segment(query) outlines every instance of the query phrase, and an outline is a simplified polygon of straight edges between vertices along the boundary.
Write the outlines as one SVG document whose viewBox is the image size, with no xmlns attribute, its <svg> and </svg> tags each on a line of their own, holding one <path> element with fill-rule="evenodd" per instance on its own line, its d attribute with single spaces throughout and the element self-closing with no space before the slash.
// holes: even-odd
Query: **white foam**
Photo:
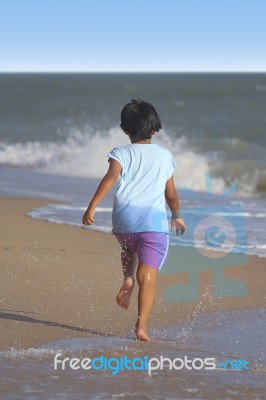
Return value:
<svg viewBox="0 0 266 400">
<path fill-rule="evenodd" d="M 29 141 L 25 143 L 0 143 L 0 164 L 31 168 L 40 172 L 66 176 L 100 178 L 105 174 L 108 168 L 108 162 L 107 153 L 116 146 L 130 143 L 128 137 L 118 128 L 111 128 L 107 133 L 99 130 L 93 131 L 86 126 L 82 131 L 73 128 L 67 133 L 67 137 L 60 142 L 47 142 Z M 174 174 L 176 187 L 189 189 L 200 192 L 205 192 L 210 189 L 206 186 L 206 176 L 212 175 L 211 186 L 212 193 L 217 194 L 224 193 L 230 180 L 237 182 L 233 193 L 243 196 L 252 196 L 265 185 L 266 173 L 263 162 L 259 165 L 254 162 L 244 160 L 225 162 L 216 151 L 202 153 L 192 150 L 189 140 L 184 136 L 175 138 L 163 130 L 153 136 L 153 142 L 171 150 L 177 162 L 177 167 Z M 243 145 L 246 153 L 247 144 L 235 139 L 225 139 L 223 145 L 225 154 L 230 154 L 233 160 L 235 151 L 243 153 Z M 256 160 L 256 155 L 261 149 L 257 146 L 252 150 Z M 237 167 L 242 172 L 236 177 L 232 173 Z"/>
<path fill-rule="evenodd" d="M 72 206 L 61 204 L 48 204 L 47 206 L 51 208 L 62 209 L 60 210 L 77 211 L 86 211 L 87 208 L 86 207 L 82 207 Z M 110 207 L 96 207 L 96 211 L 103 212 L 112 212 L 112 208 Z"/>
<path fill-rule="evenodd" d="M 20 143 L 8 144 L 4 143 L 0 144 L 0 163 L 16 166 L 30 167 L 35 169 L 40 172 L 69 176 L 101 178 L 106 172 L 108 168 L 107 155 L 112 148 L 118 145 L 129 144 L 128 137 L 118 128 L 111 128 L 108 132 L 104 133 L 100 131 L 96 131 L 92 133 L 88 128 L 82 131 L 72 129 L 65 141 L 60 143 L 31 141 L 24 143 Z M 163 129 L 159 134 L 154 136 L 153 142 L 170 149 L 175 157 L 177 163 L 177 167 L 175 173 L 175 182 L 177 187 L 182 188 L 187 188 L 197 191 L 206 191 L 206 185 L 205 176 L 210 170 L 210 161 L 206 155 L 194 153 L 189 147 L 189 143 L 185 137 L 181 137 L 173 140 Z M 225 181 L 221 178 L 214 178 L 212 182 L 212 189 L 214 193 L 222 193 L 225 188 Z"/>
<path fill-rule="evenodd" d="M 106 233 L 110 233 L 112 232 L 112 228 L 107 226 L 100 225 L 94 226 L 93 225 L 88 228 L 87 228 L 80 222 L 75 222 L 67 220 L 66 221 L 62 220 L 59 219 L 53 216 L 54 217 L 49 217 L 46 215 L 50 212 L 46 210 L 45 211 L 45 216 L 42 208 L 38 209 L 36 209 L 29 212 L 27 214 L 30 218 L 37 219 L 39 219 L 58 224 L 63 224 L 82 228 L 86 230 L 93 230 L 102 232 Z M 54 215 L 52 211 L 51 213 L 53 215 Z"/>
<path fill-rule="evenodd" d="M 0 147 L 0 163 L 18 166 L 33 167 L 39 171 L 68 176 L 93 177 L 101 177 L 106 171 L 108 166 L 107 159 L 107 153 L 118 144 L 127 144 L 128 142 L 126 135 L 122 135 L 121 130 L 117 128 L 109 130 L 108 135 L 103 135 L 102 131 L 96 131 L 92 134 L 89 130 L 82 132 L 78 130 L 71 130 L 67 139 L 63 142 L 58 143 L 54 142 L 33 142 L 6 144 L 2 143 Z"/>
<path fill-rule="evenodd" d="M 238 217 L 245 217 L 250 218 L 248 217 L 257 218 L 262 218 L 266 217 L 266 213 L 258 213 L 240 212 L 215 212 L 215 215 L 223 216 Z M 207 211 L 206 214 L 208 214 Z M 211 213 L 210 213 L 211 215 L 213 214 Z"/>
<path fill-rule="evenodd" d="M 1 351 L 0 352 L 0 359 L 1 361 L 9 359 L 10 360 L 20 359 L 27 358 L 39 358 L 43 356 L 54 354 L 55 352 L 56 351 L 51 348 L 37 348 L 21 349 L 17 349 L 13 347 L 12 346 L 9 350 Z"/>
</svg>

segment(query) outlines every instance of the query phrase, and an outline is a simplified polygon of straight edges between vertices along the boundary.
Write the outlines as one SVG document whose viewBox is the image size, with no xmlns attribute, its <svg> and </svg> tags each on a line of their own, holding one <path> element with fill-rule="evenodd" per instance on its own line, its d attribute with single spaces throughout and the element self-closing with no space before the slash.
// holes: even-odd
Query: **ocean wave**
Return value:
<svg viewBox="0 0 266 400">
<path fill-rule="evenodd" d="M 61 225 L 68 225 L 81 228 L 85 230 L 91 230 L 98 231 L 106 233 L 110 233 L 113 231 L 112 230 L 111 226 L 103 225 L 98 224 L 94 226 L 94 225 L 87 227 L 85 227 L 82 223 L 75 220 L 64 219 L 60 219 L 60 217 L 53 213 L 55 212 L 51 210 L 49 210 L 49 207 L 44 207 L 39 209 L 35 209 L 27 213 L 27 217 L 28 216 L 33 219 L 39 219 Z"/>
<path fill-rule="evenodd" d="M 48 207 L 53 208 L 64 210 L 73 211 L 86 211 L 87 207 L 82 207 L 72 206 L 61 204 L 47 204 Z M 99 212 L 112 212 L 112 208 L 110 207 L 96 207 L 96 211 Z"/>
<path fill-rule="evenodd" d="M 114 146 L 128 144 L 128 137 L 118 128 L 111 128 L 107 133 L 100 130 L 91 131 L 88 127 L 82 131 L 73 128 L 67 133 L 67 137 L 60 142 L 51 142 L 30 141 L 23 143 L 0 143 L 0 164 L 9 165 L 16 167 L 30 168 L 40 172 L 68 176 L 100 178 L 106 173 L 108 167 L 107 154 Z M 192 148 L 187 138 L 183 136 L 175 139 L 163 130 L 154 135 L 153 142 L 170 149 L 178 163 L 175 172 L 175 183 L 177 187 L 200 192 L 208 192 L 210 188 L 206 183 L 206 178 L 211 176 L 211 192 L 215 194 L 223 193 L 234 181 L 237 183 L 236 194 L 245 195 L 252 195 L 256 192 L 265 191 L 266 171 L 263 166 L 252 165 L 244 160 L 233 162 L 224 161 L 215 156 L 215 152 L 200 152 Z M 236 169 L 241 172 L 236 173 Z"/>
</svg>

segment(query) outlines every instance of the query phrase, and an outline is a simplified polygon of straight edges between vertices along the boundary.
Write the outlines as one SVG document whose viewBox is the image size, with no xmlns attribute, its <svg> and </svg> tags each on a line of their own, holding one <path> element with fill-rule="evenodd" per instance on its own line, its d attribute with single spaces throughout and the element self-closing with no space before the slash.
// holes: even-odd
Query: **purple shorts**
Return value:
<svg viewBox="0 0 266 400">
<path fill-rule="evenodd" d="M 133 232 L 131 233 L 113 233 L 116 237 L 122 248 L 122 249 L 129 250 L 137 255 L 139 263 L 140 261 L 155 269 L 160 270 L 165 262 L 167 256 L 169 245 L 169 234 L 165 233 L 157 232 Z"/>
</svg>

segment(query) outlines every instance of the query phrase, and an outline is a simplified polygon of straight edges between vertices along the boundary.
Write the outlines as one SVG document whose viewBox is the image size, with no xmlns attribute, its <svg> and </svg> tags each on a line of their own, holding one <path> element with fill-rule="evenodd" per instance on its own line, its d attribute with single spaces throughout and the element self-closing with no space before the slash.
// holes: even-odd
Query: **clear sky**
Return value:
<svg viewBox="0 0 266 400">
<path fill-rule="evenodd" d="M 257 71 L 266 72 L 266 0 L 0 0 L 0 71 L 10 72 L 19 71 L 57 71 L 112 72 L 171 71 L 175 72 L 210 71 L 242 71 L 246 72 Z"/>
</svg>

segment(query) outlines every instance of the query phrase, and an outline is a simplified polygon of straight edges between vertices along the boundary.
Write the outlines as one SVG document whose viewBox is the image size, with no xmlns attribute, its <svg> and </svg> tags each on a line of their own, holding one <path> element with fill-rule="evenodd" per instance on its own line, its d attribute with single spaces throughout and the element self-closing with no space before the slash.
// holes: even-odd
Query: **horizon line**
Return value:
<svg viewBox="0 0 266 400">
<path fill-rule="evenodd" d="M 202 74 L 209 73 L 235 73 L 239 74 L 244 73 L 249 73 L 253 74 L 258 73 L 266 73 L 266 71 L 258 70 L 243 71 L 239 70 L 240 71 L 232 70 L 211 70 L 201 71 L 203 70 L 197 71 L 184 71 L 186 70 L 178 71 L 85 71 L 87 70 L 81 71 L 74 70 L 64 71 L 65 70 L 59 71 L 55 70 L 33 71 L 29 70 L 25 71 L 0 71 L 1 74 L 13 74 L 20 73 L 18 74 L 36 73 L 36 74 L 40 73 L 42 74 L 47 73 L 51 73 L 55 74 L 57 73 L 61 74 L 66 73 L 83 74 L 87 73 L 96 74 L 127 74 L 131 73 L 138 74 L 146 74 L 144 73 L 150 74 L 154 73 L 155 74 L 172 74 L 178 74 L 178 73 L 182 74 L 189 73 L 193 74 L 193 73 L 197 74 L 204 73 Z"/>
</svg>

